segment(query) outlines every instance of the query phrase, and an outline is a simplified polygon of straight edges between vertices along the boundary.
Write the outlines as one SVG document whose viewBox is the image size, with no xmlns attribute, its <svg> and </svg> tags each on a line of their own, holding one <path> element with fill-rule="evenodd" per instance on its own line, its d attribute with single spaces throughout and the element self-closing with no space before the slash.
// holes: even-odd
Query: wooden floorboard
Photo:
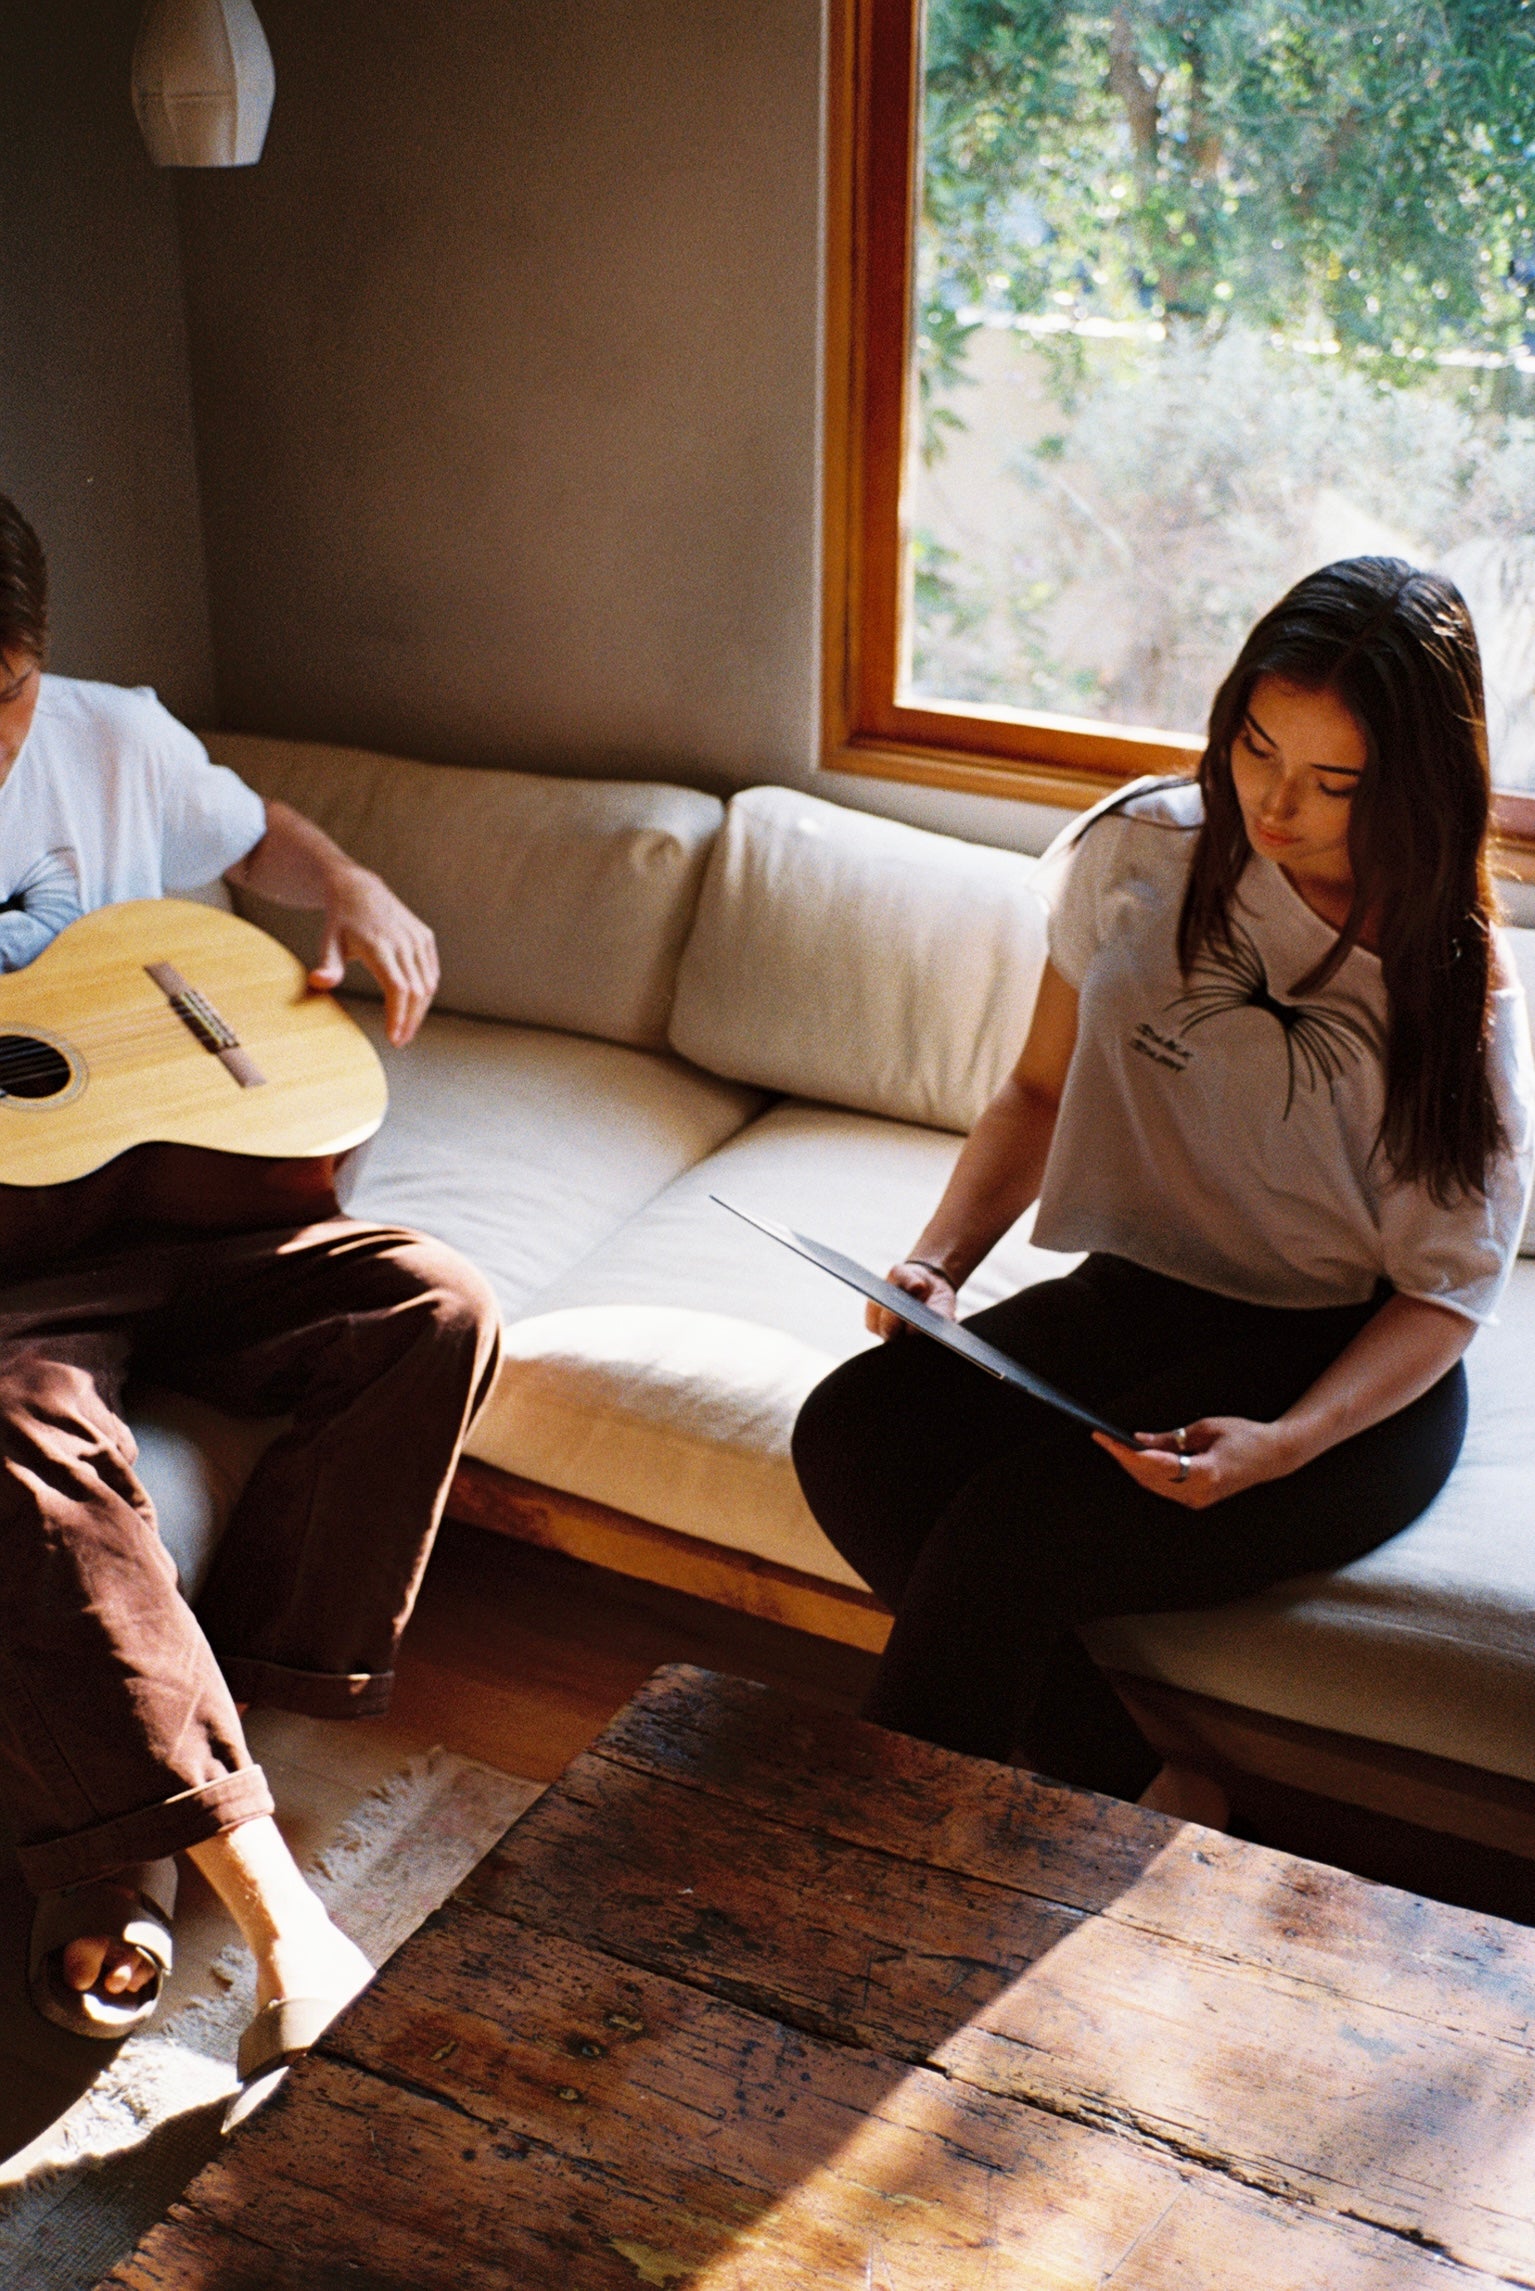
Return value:
<svg viewBox="0 0 1535 2291">
<path fill-rule="evenodd" d="M 1164 1683 L 1120 1674 L 1113 1682 L 1160 1754 L 1221 1781 L 1247 1834 L 1284 1842 L 1322 1859 L 1338 1859 L 1389 1884 L 1415 1881 L 1445 1898 L 1506 1916 L 1535 1917 L 1535 1785 L 1451 1760 L 1277 1717 Z M 466 1458 L 460 1464 L 449 1499 L 449 1516 L 640 1581 L 876 1654 L 886 1643 L 891 1617 L 867 1592 L 834 1584 L 733 1548 L 711 1544 Z"/>
<path fill-rule="evenodd" d="M 442 1531 L 400 1654 L 392 1715 L 460 1752 L 516 1774 L 550 1781 L 594 1738 L 650 1674 L 663 1663 L 683 1661 L 784 1687 L 801 1698 L 845 1710 L 856 1709 L 876 1666 L 871 1654 L 465 1525 L 450 1522 Z"/>
</svg>

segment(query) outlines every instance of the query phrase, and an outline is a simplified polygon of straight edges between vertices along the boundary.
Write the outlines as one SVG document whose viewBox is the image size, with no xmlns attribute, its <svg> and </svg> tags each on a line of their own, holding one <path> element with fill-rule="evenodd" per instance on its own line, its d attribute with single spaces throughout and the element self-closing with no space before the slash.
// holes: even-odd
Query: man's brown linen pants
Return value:
<svg viewBox="0 0 1535 2291">
<path fill-rule="evenodd" d="M 500 1316 L 481 1276 L 449 1248 L 408 1231 L 332 1217 L 292 1229 L 227 1234 L 161 1228 L 72 1256 L 0 1290 L 0 1799 L 34 1892 L 100 1876 L 126 1863 L 166 1856 L 272 1810 L 266 1782 L 245 1744 L 234 1698 L 325 1717 L 375 1714 L 388 1704 L 394 1654 L 433 1540 L 462 1438 L 495 1373 Z M 228 1526 L 195 1615 L 180 1595 L 119 1409 L 128 1372 L 246 1416 L 292 1419 L 259 1464 Z"/>
</svg>

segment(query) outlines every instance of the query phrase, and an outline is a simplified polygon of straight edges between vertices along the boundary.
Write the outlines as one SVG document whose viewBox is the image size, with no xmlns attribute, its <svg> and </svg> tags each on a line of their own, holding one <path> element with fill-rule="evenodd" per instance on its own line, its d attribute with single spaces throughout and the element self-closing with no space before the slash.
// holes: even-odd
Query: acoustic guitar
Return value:
<svg viewBox="0 0 1535 2291">
<path fill-rule="evenodd" d="M 51 1188 L 87 1177 L 140 1147 L 190 1148 L 275 1162 L 328 1163 L 371 1136 L 384 1118 L 388 1092 L 380 1061 L 364 1034 L 330 996 L 310 989 L 301 963 L 266 933 L 228 913 L 188 901 L 145 900 L 104 907 L 71 923 L 29 967 L 0 978 L 0 1188 Z M 173 1155 L 174 1169 L 196 1166 Z"/>
</svg>

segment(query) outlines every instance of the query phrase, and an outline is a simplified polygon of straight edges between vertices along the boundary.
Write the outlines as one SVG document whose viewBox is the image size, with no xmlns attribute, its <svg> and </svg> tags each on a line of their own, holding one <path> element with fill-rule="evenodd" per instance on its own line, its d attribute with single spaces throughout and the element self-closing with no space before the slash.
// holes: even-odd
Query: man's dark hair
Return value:
<svg viewBox="0 0 1535 2291">
<path fill-rule="evenodd" d="M 41 664 L 47 648 L 47 568 L 44 553 L 34 530 L 13 501 L 0 493 L 0 654 L 8 658 L 18 653 Z"/>
</svg>

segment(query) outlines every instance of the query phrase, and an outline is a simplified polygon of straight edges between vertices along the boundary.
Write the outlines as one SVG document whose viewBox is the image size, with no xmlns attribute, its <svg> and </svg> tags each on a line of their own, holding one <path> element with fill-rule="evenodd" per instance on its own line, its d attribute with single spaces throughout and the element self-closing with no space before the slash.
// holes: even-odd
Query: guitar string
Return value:
<svg viewBox="0 0 1535 2291">
<path fill-rule="evenodd" d="M 58 1043 L 72 1045 L 76 1036 L 89 1043 L 95 1033 L 94 1048 L 109 1047 L 119 1041 L 135 1041 L 158 1037 L 168 1043 L 180 1039 L 171 1033 L 152 1015 L 148 1023 L 140 1021 L 121 1021 L 112 1024 L 104 1033 L 90 1021 L 75 1029 L 73 1036 L 59 1034 Z M 21 1026 L 8 1027 L 0 1020 L 0 1040 L 9 1037 L 37 1045 L 45 1052 L 54 1049 L 54 1042 L 40 1029 Z M 197 1039 L 191 1028 L 184 1028 L 185 1034 Z"/>
<path fill-rule="evenodd" d="M 23 1069 L 30 1065 L 45 1067 L 56 1057 L 67 1056 L 74 1045 L 63 1035 L 57 1045 L 39 1032 L 29 1032 L 21 1026 L 9 1031 L 0 1022 L 0 1042 L 11 1031 L 15 1038 L 37 1046 L 35 1054 L 13 1062 L 14 1067 Z M 149 1024 L 137 1022 L 119 1023 L 89 1046 L 95 1050 L 142 1042 L 157 1038 L 169 1044 L 176 1040 L 153 1018 Z M 91 1029 L 88 1025 L 78 1030 L 89 1041 Z M 193 1041 L 198 1040 L 190 1028 L 184 1032 Z"/>
<path fill-rule="evenodd" d="M 77 1063 L 89 1064 L 80 1051 L 56 1046 L 37 1034 L 28 1034 L 17 1027 L 16 1038 L 38 1044 L 37 1052 L 9 1061 L 0 1049 L 0 1095 L 6 1094 L 6 1076 L 14 1081 L 49 1072 L 59 1059 L 68 1063 L 73 1071 Z M 103 1046 L 108 1048 L 131 1047 L 152 1039 L 170 1041 L 161 1023 L 162 1012 L 150 1011 L 137 1020 L 120 1022 L 112 1028 Z M 184 1033 L 199 1047 L 203 1047 L 198 1037 L 187 1027 Z M 4 1041 L 4 1029 L 0 1026 L 0 1042 Z"/>
</svg>

